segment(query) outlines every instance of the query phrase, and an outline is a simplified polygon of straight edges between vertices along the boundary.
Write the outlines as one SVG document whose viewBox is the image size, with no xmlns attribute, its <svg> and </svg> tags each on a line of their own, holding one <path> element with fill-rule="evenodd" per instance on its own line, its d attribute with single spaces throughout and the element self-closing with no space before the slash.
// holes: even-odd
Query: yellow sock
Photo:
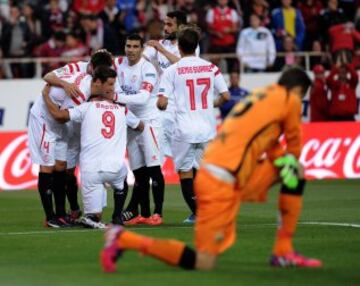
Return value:
<svg viewBox="0 0 360 286">
<path fill-rule="evenodd" d="M 281 224 L 276 235 L 275 243 L 273 249 L 273 254 L 281 256 L 293 251 L 292 238 L 295 232 L 299 216 L 301 212 L 302 206 L 302 196 L 293 195 L 285 194 L 280 194 L 279 201 L 279 207 L 281 218 Z"/>
<path fill-rule="evenodd" d="M 118 246 L 124 249 L 131 249 L 139 251 L 144 254 L 157 258 L 167 263 L 175 266 L 179 264 L 182 254 L 185 248 L 185 244 L 182 242 L 174 240 L 168 240 L 156 239 L 144 236 L 128 231 L 124 231 L 120 236 L 117 241 Z"/>
</svg>

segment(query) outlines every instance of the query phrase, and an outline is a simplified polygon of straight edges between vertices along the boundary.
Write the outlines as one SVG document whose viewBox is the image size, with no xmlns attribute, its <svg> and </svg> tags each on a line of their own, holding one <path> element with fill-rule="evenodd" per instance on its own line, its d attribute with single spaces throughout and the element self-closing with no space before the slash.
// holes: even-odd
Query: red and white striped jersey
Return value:
<svg viewBox="0 0 360 286">
<path fill-rule="evenodd" d="M 83 73 L 87 73 L 88 69 L 89 62 L 85 61 L 80 61 L 76 62 L 70 63 L 60 68 L 54 70 L 51 72 L 54 72 L 57 77 L 59 77 L 65 74 L 73 74 L 81 72 Z"/>
<path fill-rule="evenodd" d="M 76 84 L 81 92 L 81 95 L 77 97 L 71 97 L 66 94 L 65 90 L 59 87 L 51 87 L 50 90 L 49 95 L 52 101 L 60 107 L 63 108 L 70 108 L 79 105 L 84 102 L 90 97 L 91 93 L 91 85 L 92 77 L 84 73 L 79 72 L 72 74 L 64 74 L 59 77 L 67 82 Z M 48 111 L 42 95 L 39 95 L 35 101 L 30 111 L 34 116 L 44 118 L 50 123 L 57 125 L 55 121 L 51 115 Z"/>
</svg>

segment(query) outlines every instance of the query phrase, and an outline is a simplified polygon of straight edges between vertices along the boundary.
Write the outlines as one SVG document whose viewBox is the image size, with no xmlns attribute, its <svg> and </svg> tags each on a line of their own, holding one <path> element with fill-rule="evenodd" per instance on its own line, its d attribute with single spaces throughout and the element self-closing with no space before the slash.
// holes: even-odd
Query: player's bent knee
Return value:
<svg viewBox="0 0 360 286">
<path fill-rule="evenodd" d="M 217 256 L 199 252 L 198 251 L 197 256 L 195 268 L 199 270 L 211 270 L 215 268 L 217 259 Z"/>
</svg>

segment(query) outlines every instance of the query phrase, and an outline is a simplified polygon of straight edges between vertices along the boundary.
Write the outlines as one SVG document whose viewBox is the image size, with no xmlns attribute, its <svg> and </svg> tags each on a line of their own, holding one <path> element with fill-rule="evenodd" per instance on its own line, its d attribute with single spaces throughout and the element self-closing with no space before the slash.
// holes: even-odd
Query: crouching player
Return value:
<svg viewBox="0 0 360 286">
<path fill-rule="evenodd" d="M 322 267 L 321 261 L 303 256 L 294 251 L 292 240 L 302 207 L 302 198 L 305 182 L 301 174 L 301 168 L 298 162 L 301 146 L 300 126 L 301 120 L 301 101 L 312 81 L 302 69 L 292 68 L 282 74 L 277 85 L 273 85 L 257 91 L 236 105 L 225 121 L 217 137 L 205 150 L 203 162 L 195 180 L 195 192 L 197 199 L 197 217 L 195 227 L 195 251 L 179 241 L 157 239 L 136 234 L 119 227 L 110 228 L 105 236 L 106 240 L 105 246 L 101 253 L 101 261 L 104 271 L 113 272 L 116 268 L 116 261 L 124 250 L 135 250 L 164 261 L 171 265 L 189 269 L 211 269 L 215 267 L 217 257 L 235 242 L 236 234 L 236 217 L 242 201 L 258 201 L 265 200 L 267 191 L 278 179 L 282 180 L 278 206 L 281 218 L 270 260 L 272 266 Z M 279 138 L 284 133 L 287 145 L 284 150 L 279 143 Z M 262 160 L 264 153 L 268 156 Z"/>
<path fill-rule="evenodd" d="M 80 162 L 80 166 L 82 181 L 82 195 L 84 207 L 84 216 L 79 220 L 83 225 L 93 228 L 105 228 L 105 225 L 101 221 L 102 208 L 107 204 L 103 201 L 104 183 L 108 183 L 114 190 L 114 209 L 112 220 L 113 224 L 122 224 L 121 218 L 122 210 L 126 197 L 127 191 L 124 183 L 127 173 L 127 168 L 125 164 L 125 154 L 127 139 L 127 126 L 139 130 L 143 130 L 143 123 L 133 115 L 123 106 L 113 103 L 114 91 L 114 87 L 116 76 L 116 71 L 104 66 L 95 69 L 92 81 L 102 86 L 103 93 L 97 93 L 90 101 L 70 109 L 60 110 L 57 105 L 53 103 L 48 95 L 48 90 L 44 90 L 43 96 L 46 104 L 51 115 L 58 121 L 64 123 L 70 120 L 81 123 Z"/>
</svg>

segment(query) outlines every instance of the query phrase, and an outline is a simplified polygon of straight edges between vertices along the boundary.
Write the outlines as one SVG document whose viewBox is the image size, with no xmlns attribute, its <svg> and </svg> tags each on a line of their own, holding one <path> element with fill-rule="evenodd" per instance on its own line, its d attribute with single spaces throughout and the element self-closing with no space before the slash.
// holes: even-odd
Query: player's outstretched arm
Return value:
<svg viewBox="0 0 360 286">
<path fill-rule="evenodd" d="M 47 73 L 43 78 L 48 84 L 55 86 L 60 87 L 64 89 L 68 96 L 72 96 L 76 97 L 81 96 L 81 92 L 78 87 L 77 85 L 70 83 L 67 82 L 62 79 L 56 75 L 56 73 L 52 71 L 52 72 Z"/>
<path fill-rule="evenodd" d="M 52 102 L 49 95 L 50 87 L 49 85 L 46 85 L 43 90 L 42 93 L 43 97 L 49 112 L 54 118 L 56 120 L 61 123 L 64 123 L 70 120 L 69 113 L 67 109 L 64 110 L 60 110 L 58 106 Z"/>
</svg>

